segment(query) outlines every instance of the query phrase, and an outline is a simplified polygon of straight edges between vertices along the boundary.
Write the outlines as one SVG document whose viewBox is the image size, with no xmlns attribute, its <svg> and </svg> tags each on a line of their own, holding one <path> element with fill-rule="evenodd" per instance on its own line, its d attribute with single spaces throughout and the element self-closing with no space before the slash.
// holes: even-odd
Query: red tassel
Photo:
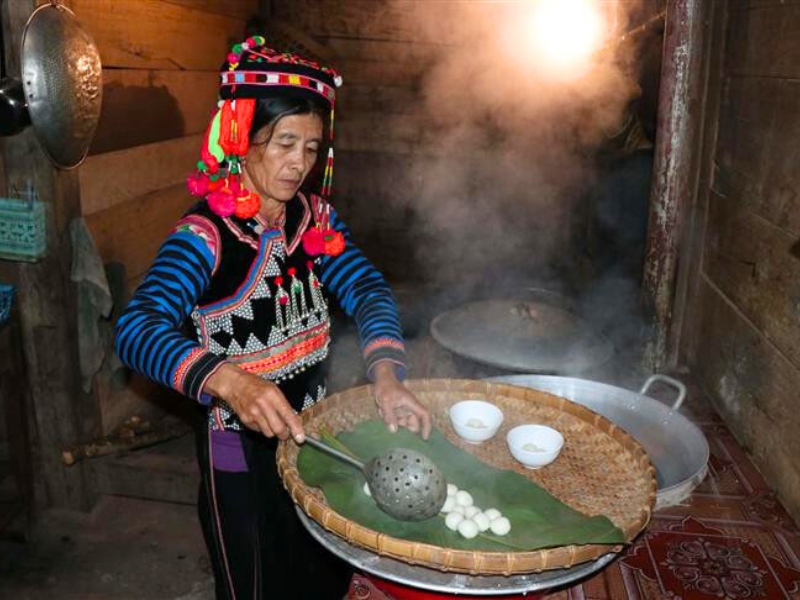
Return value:
<svg viewBox="0 0 800 600">
<path fill-rule="evenodd" d="M 234 101 L 228 100 L 223 103 L 220 126 L 220 145 L 226 155 L 245 156 L 249 148 L 249 136 L 256 103 L 255 99 L 245 98 Z"/>
</svg>

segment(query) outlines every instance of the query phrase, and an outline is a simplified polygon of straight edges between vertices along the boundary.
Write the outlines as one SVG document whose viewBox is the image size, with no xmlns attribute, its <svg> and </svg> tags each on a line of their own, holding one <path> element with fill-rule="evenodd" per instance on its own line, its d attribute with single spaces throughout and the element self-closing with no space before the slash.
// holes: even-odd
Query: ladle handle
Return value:
<svg viewBox="0 0 800 600">
<path fill-rule="evenodd" d="M 341 452 L 326 444 L 308 435 L 307 435 L 304 443 L 307 443 L 314 447 L 335 457 L 338 458 L 363 471 L 365 466 L 363 463 L 346 454 Z"/>
</svg>

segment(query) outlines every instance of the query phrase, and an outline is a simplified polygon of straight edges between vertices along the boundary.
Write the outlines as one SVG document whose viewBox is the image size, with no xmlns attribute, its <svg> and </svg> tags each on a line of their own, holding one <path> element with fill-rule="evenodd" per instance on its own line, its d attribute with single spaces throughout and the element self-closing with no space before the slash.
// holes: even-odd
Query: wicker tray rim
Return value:
<svg viewBox="0 0 800 600">
<path fill-rule="evenodd" d="M 576 564 L 596 559 L 610 552 L 618 552 L 625 546 L 596 544 L 572 545 L 529 551 L 504 552 L 463 550 L 401 539 L 367 528 L 331 509 L 320 496 L 322 492 L 311 488 L 304 483 L 296 467 L 297 448 L 293 443 L 281 442 L 278 449 L 278 469 L 286 490 L 307 515 L 326 530 L 361 548 L 414 565 L 475 575 L 509 575 L 538 572 L 550 569 L 568 568 Z M 447 392 L 492 393 L 510 398 L 534 399 L 537 404 L 556 408 L 585 422 L 609 436 L 633 457 L 638 467 L 649 478 L 648 501 L 634 520 L 620 527 L 629 544 L 650 522 L 656 499 L 655 471 L 647 455 L 637 441 L 624 431 L 597 413 L 583 406 L 552 394 L 518 386 L 477 380 L 451 379 L 419 379 L 406 381 L 406 385 L 415 393 Z M 364 385 L 335 393 L 302 414 L 307 427 L 313 418 L 356 399 L 372 398 L 372 385 Z"/>
</svg>

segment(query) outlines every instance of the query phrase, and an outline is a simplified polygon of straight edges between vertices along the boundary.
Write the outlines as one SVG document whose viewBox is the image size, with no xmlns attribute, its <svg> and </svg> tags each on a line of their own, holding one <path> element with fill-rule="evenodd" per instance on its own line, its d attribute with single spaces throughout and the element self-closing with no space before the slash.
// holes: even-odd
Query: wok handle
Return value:
<svg viewBox="0 0 800 600">
<path fill-rule="evenodd" d="M 664 383 L 674 388 L 678 391 L 678 395 L 671 408 L 672 411 L 678 411 L 684 401 L 687 394 L 686 386 L 678 380 L 668 376 L 660 374 L 655 374 L 650 376 L 643 385 L 639 393 L 641 395 L 646 395 L 653 383 L 658 382 Z"/>
<path fill-rule="evenodd" d="M 310 436 L 306 436 L 305 442 L 318 449 L 348 463 L 353 466 L 363 471 L 364 469 L 364 464 L 350 456 Z"/>
</svg>

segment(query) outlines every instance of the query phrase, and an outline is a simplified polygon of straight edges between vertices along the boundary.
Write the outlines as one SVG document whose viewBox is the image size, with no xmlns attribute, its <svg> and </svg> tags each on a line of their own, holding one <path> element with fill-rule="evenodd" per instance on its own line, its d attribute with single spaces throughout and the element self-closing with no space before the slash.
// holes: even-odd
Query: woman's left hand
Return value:
<svg viewBox="0 0 800 600">
<path fill-rule="evenodd" d="M 394 364 L 388 361 L 377 362 L 373 367 L 375 399 L 379 412 L 392 433 L 397 431 L 398 426 L 406 428 L 415 433 L 419 433 L 423 439 L 428 439 L 431 429 L 431 416 L 429 412 L 405 386 L 396 377 Z"/>
</svg>

